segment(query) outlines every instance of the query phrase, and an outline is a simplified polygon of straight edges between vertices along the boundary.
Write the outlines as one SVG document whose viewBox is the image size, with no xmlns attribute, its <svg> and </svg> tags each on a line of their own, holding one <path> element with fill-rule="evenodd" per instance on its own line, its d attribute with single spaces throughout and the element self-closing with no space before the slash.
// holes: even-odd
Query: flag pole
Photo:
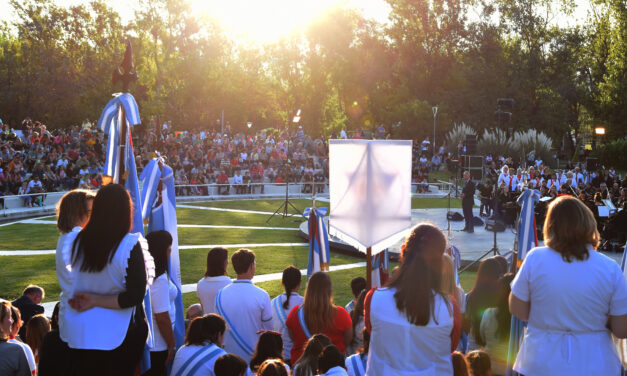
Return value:
<svg viewBox="0 0 627 376">
<path fill-rule="evenodd" d="M 367 277 L 366 275 L 367 286 L 367 290 L 370 290 L 372 287 L 372 248 L 368 246 L 366 256 Z"/>
</svg>

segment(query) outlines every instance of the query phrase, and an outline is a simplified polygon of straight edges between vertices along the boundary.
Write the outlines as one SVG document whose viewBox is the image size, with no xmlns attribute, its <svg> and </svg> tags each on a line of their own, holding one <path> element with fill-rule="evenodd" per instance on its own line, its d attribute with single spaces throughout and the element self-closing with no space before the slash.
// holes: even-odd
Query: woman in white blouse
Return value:
<svg viewBox="0 0 627 376">
<path fill-rule="evenodd" d="M 228 263 L 228 250 L 221 247 L 217 247 L 210 250 L 207 255 L 205 277 L 198 282 L 197 287 L 197 294 L 203 309 L 204 314 L 217 313 L 215 303 L 217 292 L 224 287 L 231 284 L 231 280 L 226 274 Z"/>
<path fill-rule="evenodd" d="M 526 375 L 569 375 L 619 375 L 621 364 L 613 346 L 611 333 L 620 338 L 627 338 L 627 282 L 617 262 L 595 251 L 600 239 L 593 213 L 580 201 L 575 198 L 563 196 L 553 201 L 549 207 L 544 227 L 544 236 L 546 247 L 538 247 L 529 252 L 513 282 L 509 302 L 511 312 L 520 319 L 529 322 L 513 370 Z"/>
</svg>

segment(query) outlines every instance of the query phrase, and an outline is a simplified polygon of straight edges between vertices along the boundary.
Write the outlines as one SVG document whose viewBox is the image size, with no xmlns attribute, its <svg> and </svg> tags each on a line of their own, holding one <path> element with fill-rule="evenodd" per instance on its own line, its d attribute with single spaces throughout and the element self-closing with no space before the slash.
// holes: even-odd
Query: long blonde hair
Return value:
<svg viewBox="0 0 627 376">
<path fill-rule="evenodd" d="M 315 334 L 320 333 L 329 327 L 333 323 L 334 313 L 336 308 L 333 304 L 332 291 L 332 285 L 330 277 L 325 272 L 315 272 L 309 279 L 307 285 L 303 303 L 303 307 L 305 320 L 310 333 Z"/>
</svg>

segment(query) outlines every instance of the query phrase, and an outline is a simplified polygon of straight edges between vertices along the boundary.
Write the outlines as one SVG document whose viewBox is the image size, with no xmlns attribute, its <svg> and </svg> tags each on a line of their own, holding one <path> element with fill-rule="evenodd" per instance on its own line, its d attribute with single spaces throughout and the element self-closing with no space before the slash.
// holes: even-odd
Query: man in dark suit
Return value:
<svg viewBox="0 0 627 376">
<path fill-rule="evenodd" d="M 474 232 L 473 218 L 474 218 L 472 210 L 474 203 L 475 185 L 470 178 L 470 175 L 468 171 L 464 171 L 463 178 L 465 181 L 461 196 L 462 198 L 462 205 L 463 213 L 465 221 L 465 227 L 461 230 L 470 233 Z"/>
<path fill-rule="evenodd" d="M 19 331 L 19 335 L 22 340 L 25 340 L 26 334 L 26 327 L 29 320 L 35 315 L 44 313 L 44 307 L 40 304 L 44 298 L 45 292 L 43 288 L 35 285 L 29 285 L 23 292 L 23 296 L 12 302 L 12 305 L 16 307 L 20 310 L 21 317 L 23 324 Z"/>
</svg>

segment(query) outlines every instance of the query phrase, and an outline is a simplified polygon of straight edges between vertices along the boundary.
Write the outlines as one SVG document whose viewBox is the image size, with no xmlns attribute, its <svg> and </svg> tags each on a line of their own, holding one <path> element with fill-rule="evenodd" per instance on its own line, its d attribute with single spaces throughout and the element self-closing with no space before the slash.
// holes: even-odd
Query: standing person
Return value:
<svg viewBox="0 0 627 376">
<path fill-rule="evenodd" d="M 470 177 L 470 173 L 468 171 L 464 171 L 463 176 L 465 183 L 461 195 L 462 199 L 462 203 L 463 213 L 465 221 L 465 227 L 461 230 L 470 233 L 474 233 L 474 228 L 473 219 L 474 219 L 472 210 L 474 203 L 475 185 L 472 181 Z"/>
<path fill-rule="evenodd" d="M 71 353 L 66 342 L 60 339 L 59 324 L 59 316 L 60 302 L 57 302 L 53 310 L 52 316 L 50 321 L 51 329 L 44 337 L 41 345 L 40 356 L 38 367 L 38 376 L 57 376 L 72 375 L 71 360 Z"/>
<path fill-rule="evenodd" d="M 525 258 L 521 268 L 512 283 L 509 304 L 512 314 L 528 324 L 514 367 L 514 371 L 527 375 L 618 375 L 621 369 L 621 363 L 614 349 L 611 334 L 619 338 L 627 338 L 627 282 L 616 262 L 596 251 L 600 238 L 592 212 L 580 201 L 567 195 L 554 200 L 549 206 L 543 230 L 545 246 L 532 249 Z"/>
<path fill-rule="evenodd" d="M 197 295 L 200 301 L 204 314 L 217 313 L 215 303 L 215 299 L 219 290 L 231 283 L 231 279 L 226 275 L 228 263 L 228 249 L 221 247 L 217 247 L 210 250 L 207 255 L 205 277 L 198 282 L 197 287 Z"/>
<path fill-rule="evenodd" d="M 291 362 L 296 362 L 301 356 L 307 340 L 315 334 L 322 333 L 329 337 L 333 343 L 343 352 L 352 339 L 352 322 L 350 316 L 343 307 L 333 305 L 332 284 L 329 275 L 324 272 L 316 272 L 309 278 L 303 303 L 293 308 L 288 317 L 286 323 L 294 343 L 291 353 Z"/>
<path fill-rule="evenodd" d="M 227 352 L 235 354 L 250 361 L 261 330 L 272 330 L 272 312 L 270 300 L 268 293 L 251 282 L 255 274 L 255 255 L 253 251 L 246 249 L 241 249 L 232 254 L 231 261 L 238 278 L 219 291 L 216 297 L 216 307 L 219 313 L 226 321 L 228 325 L 224 341 L 224 347 Z"/>
<path fill-rule="evenodd" d="M 58 316 L 59 334 L 61 342 L 59 350 L 59 355 L 63 354 L 69 359 L 69 348 L 67 345 L 68 338 L 67 333 L 69 324 L 65 320 L 65 314 L 68 307 L 68 300 L 70 296 L 72 284 L 71 279 L 71 249 L 75 239 L 78 234 L 87 223 L 92 209 L 94 193 L 84 190 L 77 189 L 64 194 L 57 206 L 57 227 L 61 234 L 58 240 L 55 254 L 56 272 L 57 277 L 61 289 Z"/>
<path fill-rule="evenodd" d="M 466 296 L 464 328 L 465 332 L 468 333 L 468 351 L 479 349 L 486 344 L 480 334 L 480 327 L 483 314 L 486 309 L 494 306 L 495 308 L 498 294 L 498 281 L 502 273 L 502 268 L 498 260 L 494 258 L 488 258 L 481 262 L 477 271 L 475 284 Z"/>
<path fill-rule="evenodd" d="M 27 357 L 29 366 L 32 374 L 34 375 L 37 374 L 37 364 L 31 347 L 27 344 L 17 339 L 16 338 L 18 332 L 23 323 L 22 323 L 20 314 L 19 309 L 11 305 L 11 314 L 12 322 L 10 333 L 10 337 L 9 342 L 18 344 L 22 347 Z"/>
<path fill-rule="evenodd" d="M 40 305 L 45 295 L 44 289 L 35 285 L 29 285 L 24 290 L 22 296 L 11 303 L 14 306 L 20 310 L 21 317 L 24 324 L 19 331 L 19 336 L 23 341 L 26 337 L 26 326 L 31 318 L 36 315 L 44 313 L 44 307 Z"/>
<path fill-rule="evenodd" d="M 413 229 L 402 247 L 399 266 L 385 288 L 370 290 L 366 297 L 365 308 L 365 317 L 366 329 L 371 333 L 366 375 L 411 375 L 420 374 L 449 375 L 453 373 L 451 353 L 457 346 L 461 331 L 461 313 L 456 302 L 440 292 L 442 263 L 446 242 L 444 235 L 437 227 L 427 224 L 420 224 Z"/>
<path fill-rule="evenodd" d="M 0 301 L 0 375 L 7 376 L 32 376 L 26 354 L 21 346 L 15 343 L 9 342 L 12 324 L 13 324 L 11 309 L 12 305 L 7 301 Z"/>
<path fill-rule="evenodd" d="M 148 249 L 154 260 L 155 266 L 155 278 L 150 289 L 151 310 L 153 317 L 153 336 L 154 344 L 150 351 L 151 368 L 144 374 L 152 376 L 164 376 L 168 373 L 166 366 L 173 360 L 176 350 L 176 346 L 173 328 L 176 312 L 175 300 L 177 295 L 177 289 L 167 273 L 172 243 L 172 236 L 165 229 L 147 234 Z"/>
<path fill-rule="evenodd" d="M 510 284 L 514 277 L 513 273 L 508 273 L 500 278 L 498 282 L 499 289 L 496 303 L 496 307 L 486 309 L 482 316 L 480 327 L 480 335 L 485 345 L 484 349 L 491 359 L 492 371 L 497 375 L 506 375 L 510 333 L 511 315 L 508 304 L 508 298 L 511 290 Z"/>
<path fill-rule="evenodd" d="M 255 352 L 252 357 L 250 362 L 249 369 L 253 372 L 258 373 L 261 365 L 268 359 L 278 359 L 283 361 L 283 341 L 279 332 L 271 331 L 266 331 L 261 334 L 257 343 Z M 289 370 L 289 366 L 287 366 Z"/>
<path fill-rule="evenodd" d="M 208 376 L 214 376 L 214 365 L 217 359 L 227 353 L 221 348 L 223 341 L 224 333 L 226 329 L 226 324 L 223 318 L 215 314 L 209 314 L 202 317 L 196 318 L 191 322 L 186 334 L 185 343 L 177 352 L 172 365 L 171 375 Z"/>
<path fill-rule="evenodd" d="M 68 344 L 73 350 L 77 373 L 88 375 L 132 375 L 141 357 L 148 333 L 142 302 L 146 291 L 147 279 L 144 251 L 147 247 L 140 234 L 130 233 L 132 213 L 130 196 L 123 186 L 116 184 L 109 184 L 100 189 L 94 199 L 92 212 L 89 221 L 75 239 L 72 254 L 72 293 L 69 302 L 70 308 L 66 312 L 66 321 L 72 323 L 68 329 Z"/>
<path fill-rule="evenodd" d="M 47 317 L 42 314 L 39 314 L 32 317 L 29 321 L 26 326 L 26 336 L 25 343 L 29 345 L 35 357 L 35 362 L 38 363 L 39 361 L 41 347 L 44 337 L 51 329 L 50 323 Z"/>
<path fill-rule="evenodd" d="M 286 322 L 288 315 L 295 306 L 302 304 L 304 298 L 298 294 L 301 284 L 302 276 L 300 270 L 293 266 L 289 266 L 283 270 L 282 281 L 282 285 L 284 286 L 285 292 L 272 300 L 273 318 L 273 322 L 274 330 L 282 334 L 283 346 L 283 356 L 287 358 L 286 363 L 290 364 L 289 356 L 290 357 L 293 344 Z"/>
</svg>

